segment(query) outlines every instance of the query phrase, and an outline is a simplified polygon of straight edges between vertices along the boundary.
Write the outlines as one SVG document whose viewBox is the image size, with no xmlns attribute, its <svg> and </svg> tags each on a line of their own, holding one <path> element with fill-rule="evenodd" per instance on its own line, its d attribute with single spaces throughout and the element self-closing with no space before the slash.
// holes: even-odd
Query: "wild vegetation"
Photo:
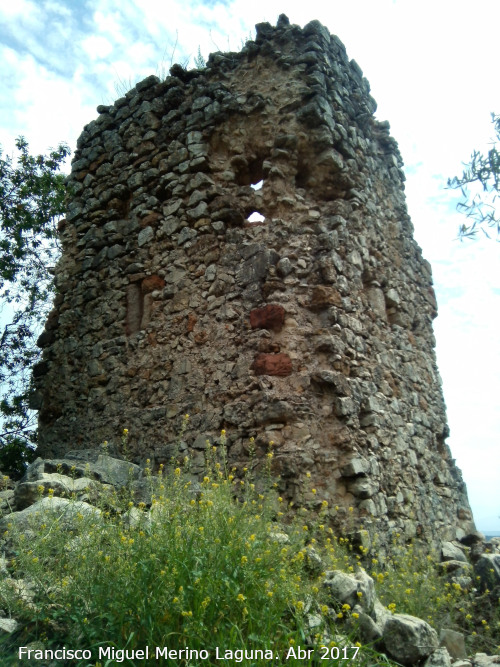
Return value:
<svg viewBox="0 0 500 667">
<path fill-rule="evenodd" d="M 154 473 L 146 467 L 151 505 L 150 509 L 128 491 L 100 493 L 98 513 L 79 512 L 70 532 L 58 512 L 42 523 L 35 518 L 29 532 L 10 526 L 4 536 L 11 557 L 7 567 L 12 578 L 0 585 L 0 607 L 22 623 L 19 630 L 1 643 L 2 654 L 16 664 L 18 647 L 41 641 L 45 647 L 89 648 L 95 657 L 100 646 L 132 651 L 148 646 L 207 651 L 213 660 L 218 646 L 219 664 L 235 664 L 235 655 L 224 657 L 223 650 L 272 651 L 274 655 L 289 656 L 286 664 L 326 664 L 317 658 L 326 651 L 332 664 L 340 664 L 344 651 L 357 652 L 357 665 L 393 664 L 373 646 L 359 643 L 358 614 L 349 606 L 332 600 L 324 583 L 326 570 L 354 571 L 363 566 L 374 578 L 379 598 L 390 612 L 404 612 L 426 619 L 432 626 L 458 629 L 467 635 L 470 653 L 483 649 L 491 653 L 500 643 L 500 616 L 498 607 L 487 609 L 483 598 L 440 575 L 432 558 L 420 555 L 417 545 L 395 546 L 394 555 L 383 563 L 364 548 L 355 548 L 348 539 L 334 536 L 325 521 L 326 501 L 316 513 L 306 507 L 296 511 L 286 508 L 271 474 L 273 448 L 270 442 L 264 479 L 254 480 L 247 469 L 239 480 L 226 464 L 224 431 L 217 446 L 206 445 L 206 474 L 199 485 L 192 477 L 188 457 Z M 308 660 L 297 658 L 291 647 L 314 648 Z M 182 658 L 177 665 L 208 665 L 212 661 Z M 245 658 L 242 652 L 241 665 L 265 664 L 258 658 Z M 12 579 L 25 581 L 25 596 L 12 586 Z M 97 662 L 75 661 L 83 666 Z M 127 431 L 122 442 L 127 447 Z M 316 495 L 315 489 L 303 490 Z"/>
</svg>

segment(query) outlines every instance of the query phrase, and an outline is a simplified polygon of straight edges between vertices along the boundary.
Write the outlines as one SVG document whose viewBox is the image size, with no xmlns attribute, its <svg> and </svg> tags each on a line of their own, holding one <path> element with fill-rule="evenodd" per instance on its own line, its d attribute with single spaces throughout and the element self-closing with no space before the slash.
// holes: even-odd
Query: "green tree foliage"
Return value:
<svg viewBox="0 0 500 667">
<path fill-rule="evenodd" d="M 20 136 L 16 142 L 18 152 L 16 160 L 0 151 L 0 467 L 5 473 L 20 474 L 36 443 L 36 431 L 33 414 L 28 408 L 32 368 L 38 359 L 40 352 L 36 345 L 36 338 L 51 306 L 53 291 L 51 269 L 57 254 L 56 221 L 63 214 L 65 194 L 64 176 L 57 171 L 71 151 L 63 144 L 47 155 L 31 156 L 26 140 Z"/>
<path fill-rule="evenodd" d="M 489 151 L 485 154 L 475 150 L 466 166 L 461 177 L 455 177 L 448 180 L 448 187 L 461 188 L 464 200 L 457 205 L 457 209 L 466 215 L 470 223 L 461 225 L 459 231 L 459 238 L 474 237 L 480 229 L 489 238 L 488 228 L 495 230 L 497 236 L 500 240 L 500 221 L 497 202 L 500 179 L 500 115 L 492 113 L 492 120 L 495 130 L 496 137 Z M 472 195 L 469 189 L 470 184 L 478 191 Z"/>
</svg>

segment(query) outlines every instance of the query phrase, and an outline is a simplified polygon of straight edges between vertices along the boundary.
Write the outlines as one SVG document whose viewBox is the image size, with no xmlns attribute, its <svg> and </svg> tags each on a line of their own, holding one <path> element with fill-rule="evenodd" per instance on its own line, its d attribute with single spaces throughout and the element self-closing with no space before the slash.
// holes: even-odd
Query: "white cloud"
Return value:
<svg viewBox="0 0 500 667">
<path fill-rule="evenodd" d="M 7 20 L 17 19 L 21 17 L 25 19 L 37 13 L 37 9 L 36 4 L 27 0 L 16 0 L 16 2 L 12 2 L 11 0 L 0 0 L 0 14 Z"/>
<path fill-rule="evenodd" d="M 105 58 L 113 51 L 113 46 L 107 38 L 97 35 L 92 35 L 81 41 L 81 47 L 92 60 L 99 60 Z"/>
<path fill-rule="evenodd" d="M 85 123 L 89 121 L 89 115 L 94 113 L 86 98 L 86 92 L 80 81 L 79 71 L 75 72 L 74 79 L 68 81 L 40 64 L 30 55 L 18 55 L 11 49 L 2 49 L 1 58 L 8 62 L 16 84 L 2 95 L 2 104 L 8 103 L 12 110 L 7 123 L 3 123 L 1 138 L 3 146 L 12 146 L 14 140 L 19 134 L 23 134 L 29 142 L 32 152 L 44 152 L 50 147 L 55 146 L 69 137 L 74 140 Z"/>
<path fill-rule="evenodd" d="M 107 12 L 100 9 L 94 13 L 93 17 L 95 24 L 101 32 L 111 37 L 113 42 L 122 44 L 126 42 L 126 37 L 123 30 L 122 18 L 117 10 Z"/>
</svg>

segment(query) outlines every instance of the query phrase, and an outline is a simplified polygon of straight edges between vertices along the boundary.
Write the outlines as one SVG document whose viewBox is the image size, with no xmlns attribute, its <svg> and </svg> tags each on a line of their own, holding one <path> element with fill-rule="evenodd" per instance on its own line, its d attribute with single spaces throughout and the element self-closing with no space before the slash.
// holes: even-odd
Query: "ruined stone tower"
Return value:
<svg viewBox="0 0 500 667">
<path fill-rule="evenodd" d="M 61 224 L 63 253 L 56 272 L 57 297 L 40 342 L 45 354 L 35 370 L 36 390 L 32 401 L 39 410 L 39 453 L 45 456 L 62 455 L 67 449 L 96 448 L 105 440 L 117 448 L 124 428 L 129 429 L 128 448 L 134 458 L 166 462 L 174 455 L 185 412 L 191 415 L 180 446 L 191 453 L 193 472 L 202 471 L 207 438 L 215 445 L 225 428 L 229 458 L 239 474 L 244 466 L 261 467 L 273 440 L 273 471 L 280 475 L 281 493 L 288 500 L 298 501 L 305 477 L 311 475 L 305 502 L 328 500 L 331 523 L 339 529 L 363 525 L 383 541 L 396 531 L 408 538 L 420 533 L 430 542 L 462 536 L 473 528 L 464 484 L 445 443 L 447 432 L 445 409 L 435 359 L 432 323 L 437 311 L 429 266 L 414 239 L 405 203 L 401 157 L 387 125 L 374 119 L 375 104 L 358 64 L 348 60 L 343 44 L 315 20 L 302 29 L 281 16 L 276 27 L 259 23 L 255 41 L 248 42 L 240 53 L 212 53 L 204 70 L 187 71 L 175 65 L 165 82 L 151 75 L 111 106 L 98 106 L 99 118 L 83 129 L 72 166 L 67 220 Z"/>
</svg>

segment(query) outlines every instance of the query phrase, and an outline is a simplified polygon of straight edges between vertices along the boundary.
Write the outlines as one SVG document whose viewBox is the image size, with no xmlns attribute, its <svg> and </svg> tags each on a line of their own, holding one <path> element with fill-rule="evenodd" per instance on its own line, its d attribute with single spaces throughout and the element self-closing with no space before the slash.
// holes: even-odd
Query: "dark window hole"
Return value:
<svg viewBox="0 0 500 667">
<path fill-rule="evenodd" d="M 239 186 L 254 186 L 262 181 L 264 176 L 263 171 L 263 158 L 256 158 L 248 160 L 243 156 L 236 156 L 231 160 L 231 164 L 235 170 L 236 174 L 236 181 Z"/>
<path fill-rule="evenodd" d="M 310 177 L 310 172 L 305 166 L 301 165 L 297 171 L 295 179 L 296 187 L 301 188 L 306 188 Z"/>
</svg>

